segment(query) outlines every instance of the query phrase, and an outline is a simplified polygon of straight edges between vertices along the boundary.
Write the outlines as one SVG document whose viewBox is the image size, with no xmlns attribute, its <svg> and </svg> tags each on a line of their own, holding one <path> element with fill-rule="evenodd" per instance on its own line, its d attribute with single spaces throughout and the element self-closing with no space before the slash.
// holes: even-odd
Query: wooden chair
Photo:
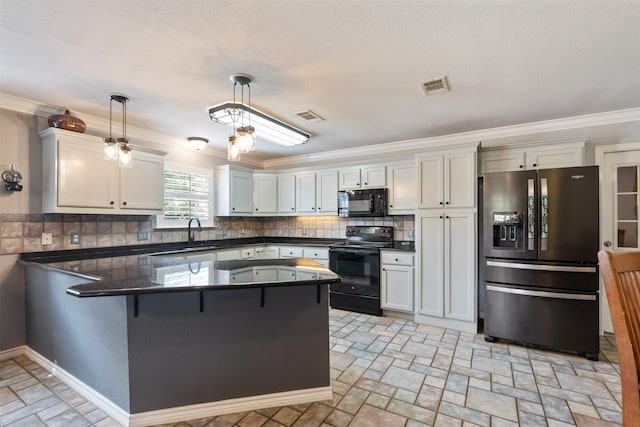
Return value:
<svg viewBox="0 0 640 427">
<path fill-rule="evenodd" d="M 639 387 L 640 367 L 640 251 L 611 253 L 607 251 L 599 251 L 598 256 L 601 273 L 603 277 L 613 324 L 621 374 L 623 422 L 623 426 L 640 426 L 640 391 Z"/>
</svg>

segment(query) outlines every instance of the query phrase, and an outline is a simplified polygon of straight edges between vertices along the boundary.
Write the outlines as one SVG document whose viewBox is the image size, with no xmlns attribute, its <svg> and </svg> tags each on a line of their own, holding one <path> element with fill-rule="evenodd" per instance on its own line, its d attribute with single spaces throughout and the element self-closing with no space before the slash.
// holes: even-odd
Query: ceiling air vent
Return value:
<svg viewBox="0 0 640 427">
<path fill-rule="evenodd" d="M 421 86 L 426 96 L 427 95 L 431 95 L 435 94 L 449 91 L 449 87 L 445 76 L 439 77 L 441 78 L 434 79 L 421 83 Z"/>
<path fill-rule="evenodd" d="M 316 122 L 320 121 L 324 121 L 324 118 L 323 118 L 310 110 L 306 110 L 295 114 L 297 114 L 300 117 L 308 121 L 312 121 Z"/>
</svg>

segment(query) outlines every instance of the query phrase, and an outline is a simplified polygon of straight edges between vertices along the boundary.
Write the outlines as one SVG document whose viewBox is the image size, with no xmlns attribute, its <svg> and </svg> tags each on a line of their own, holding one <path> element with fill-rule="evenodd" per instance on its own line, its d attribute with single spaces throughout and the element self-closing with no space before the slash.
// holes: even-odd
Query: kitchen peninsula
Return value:
<svg viewBox="0 0 640 427">
<path fill-rule="evenodd" d="M 148 254 L 60 260 L 53 262 L 23 260 L 26 286 L 27 343 L 37 360 L 81 383 L 86 394 L 94 394 L 111 416 L 126 425 L 148 425 L 166 422 L 175 416 L 177 420 L 252 409 L 331 399 L 329 369 L 328 285 L 340 281 L 339 277 L 313 260 L 300 258 L 217 261 L 205 251 L 194 253 Z"/>
</svg>

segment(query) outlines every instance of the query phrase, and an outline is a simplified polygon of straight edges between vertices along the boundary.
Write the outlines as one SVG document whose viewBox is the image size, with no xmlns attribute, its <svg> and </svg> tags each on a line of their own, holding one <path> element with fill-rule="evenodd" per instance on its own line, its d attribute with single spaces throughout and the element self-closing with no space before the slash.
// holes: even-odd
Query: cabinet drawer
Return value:
<svg viewBox="0 0 640 427">
<path fill-rule="evenodd" d="M 281 247 L 280 250 L 280 258 L 299 258 L 303 257 L 303 252 L 302 248 L 298 247 Z"/>
<path fill-rule="evenodd" d="M 328 259 L 329 257 L 328 249 L 320 248 L 304 248 L 303 251 L 303 258 L 322 259 Z"/>
<path fill-rule="evenodd" d="M 390 252 L 381 252 L 381 263 L 384 264 L 397 265 L 414 266 L 414 253 Z"/>
</svg>

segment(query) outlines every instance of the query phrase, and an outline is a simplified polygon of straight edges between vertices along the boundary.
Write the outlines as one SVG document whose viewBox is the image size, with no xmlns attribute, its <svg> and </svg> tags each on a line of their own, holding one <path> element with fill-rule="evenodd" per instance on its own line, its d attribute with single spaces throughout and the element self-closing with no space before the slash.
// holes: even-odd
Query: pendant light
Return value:
<svg viewBox="0 0 640 427">
<path fill-rule="evenodd" d="M 239 149 L 241 153 L 247 153 L 256 150 L 255 141 L 256 136 L 255 133 L 255 128 L 251 124 L 251 90 L 250 83 L 253 82 L 253 78 L 246 74 L 233 74 L 230 78 L 233 83 L 234 81 L 234 103 L 235 101 L 235 86 L 240 83 L 241 87 L 241 104 L 244 105 L 244 86 L 247 86 L 248 90 L 248 108 L 249 106 L 248 123 L 246 127 L 244 124 L 244 115 L 241 110 L 239 113 L 241 121 L 241 126 L 237 129 L 236 134 L 238 141 Z"/>
<path fill-rule="evenodd" d="M 126 96 L 113 94 L 115 95 L 111 95 L 110 104 L 110 126 L 109 137 L 104 139 L 104 155 L 105 159 L 114 161 L 117 160 L 120 167 L 125 168 L 132 168 L 132 149 L 129 144 L 129 140 L 126 135 L 126 103 L 130 100 Z M 112 135 L 112 102 L 115 101 L 122 104 L 122 137 L 115 139 Z"/>
</svg>

